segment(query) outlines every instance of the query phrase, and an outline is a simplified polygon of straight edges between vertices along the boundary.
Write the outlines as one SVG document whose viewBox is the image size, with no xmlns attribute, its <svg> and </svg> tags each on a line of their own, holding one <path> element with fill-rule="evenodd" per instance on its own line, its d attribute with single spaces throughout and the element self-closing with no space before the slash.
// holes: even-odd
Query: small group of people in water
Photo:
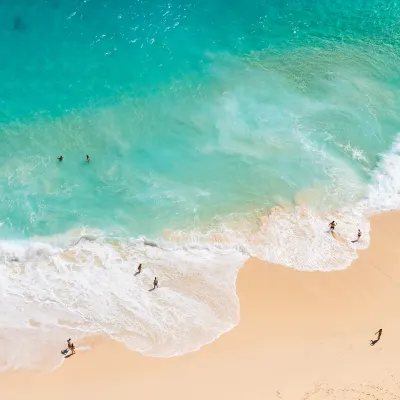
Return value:
<svg viewBox="0 0 400 400">
<path fill-rule="evenodd" d="M 155 277 L 153 283 L 153 289 L 154 291 L 157 287 L 158 289 L 158 281 L 157 277 Z M 138 267 L 137 271 L 135 275 L 140 274 L 142 271 L 142 264 L 140 263 Z"/>
<path fill-rule="evenodd" d="M 330 232 L 333 233 L 335 228 L 337 224 L 334 220 L 329 224 Z M 362 230 L 358 229 L 357 238 L 357 240 L 354 240 L 353 243 L 359 241 L 362 235 L 361 231 Z"/>
<path fill-rule="evenodd" d="M 64 160 L 64 157 L 61 155 L 57 157 L 58 161 L 60 162 Z M 88 155 L 86 155 L 86 162 L 88 162 L 89 164 L 90 160 L 90 156 Z"/>
</svg>

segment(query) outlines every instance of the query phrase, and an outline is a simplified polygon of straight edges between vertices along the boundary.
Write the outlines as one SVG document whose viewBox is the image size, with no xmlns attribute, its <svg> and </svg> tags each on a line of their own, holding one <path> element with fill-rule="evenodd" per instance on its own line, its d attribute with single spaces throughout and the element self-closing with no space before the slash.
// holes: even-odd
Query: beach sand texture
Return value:
<svg viewBox="0 0 400 400">
<path fill-rule="evenodd" d="M 169 359 L 151 358 L 129 351 L 123 346 L 110 340 L 95 338 L 84 345 L 91 345 L 92 351 L 78 351 L 82 343 L 77 343 L 77 354 L 67 359 L 59 369 L 51 373 L 42 373 L 17 370 L 0 376 L 0 394 L 2 399 L 55 399 L 59 400 L 76 398 L 111 399 L 204 399 L 208 398 L 313 400 L 326 399 L 400 399 L 400 269 L 398 265 L 400 250 L 400 212 L 390 212 L 372 218 L 371 244 L 347 270 L 335 272 L 303 272 L 253 259 L 249 260 L 239 273 L 237 289 L 241 307 L 241 319 L 239 325 L 212 343 L 193 353 Z M 369 344 L 379 329 L 383 329 L 382 337 L 373 347 Z"/>
</svg>

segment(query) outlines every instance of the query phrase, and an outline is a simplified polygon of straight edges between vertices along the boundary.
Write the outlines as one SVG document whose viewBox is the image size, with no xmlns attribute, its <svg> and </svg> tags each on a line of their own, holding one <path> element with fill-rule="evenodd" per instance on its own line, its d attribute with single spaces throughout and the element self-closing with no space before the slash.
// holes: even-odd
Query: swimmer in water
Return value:
<svg viewBox="0 0 400 400">
<path fill-rule="evenodd" d="M 153 289 L 154 291 L 157 287 L 158 289 L 158 281 L 156 277 L 155 278 L 153 284 L 154 285 Z"/>
<path fill-rule="evenodd" d="M 63 161 L 63 156 L 58 156 L 57 158 L 60 162 Z"/>
<path fill-rule="evenodd" d="M 330 232 L 333 232 L 337 224 L 336 225 L 335 221 L 333 221 L 329 224 L 330 230 Z"/>
<path fill-rule="evenodd" d="M 90 156 L 88 155 L 86 155 L 86 162 L 90 162 Z"/>
</svg>

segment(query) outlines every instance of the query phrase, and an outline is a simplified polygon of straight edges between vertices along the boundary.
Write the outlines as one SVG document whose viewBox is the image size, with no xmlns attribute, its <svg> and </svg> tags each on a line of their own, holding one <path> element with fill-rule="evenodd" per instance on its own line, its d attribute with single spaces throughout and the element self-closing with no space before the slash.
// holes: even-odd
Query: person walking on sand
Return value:
<svg viewBox="0 0 400 400">
<path fill-rule="evenodd" d="M 75 347 L 73 343 L 72 344 L 70 337 L 67 341 L 68 345 L 68 349 L 71 351 L 71 355 L 75 354 Z"/>
<path fill-rule="evenodd" d="M 154 278 L 153 287 L 154 285 L 153 289 L 154 291 L 157 287 L 158 289 L 158 281 L 156 277 Z"/>
<path fill-rule="evenodd" d="M 329 224 L 330 230 L 330 232 L 333 232 L 337 224 L 336 224 L 334 220 Z"/>
<path fill-rule="evenodd" d="M 137 273 L 140 274 L 142 270 L 142 264 L 140 263 L 137 270 Z"/>
<path fill-rule="evenodd" d="M 89 163 L 90 161 L 90 156 L 88 155 L 86 155 L 86 162 Z"/>
<path fill-rule="evenodd" d="M 61 161 L 59 162 L 63 161 L 63 156 L 59 156 L 57 157 L 58 161 Z"/>
<path fill-rule="evenodd" d="M 379 336 L 376 337 L 378 338 L 374 340 L 370 340 L 370 345 L 373 346 L 380 340 L 382 333 L 382 329 L 380 329 L 374 334 Z"/>
</svg>

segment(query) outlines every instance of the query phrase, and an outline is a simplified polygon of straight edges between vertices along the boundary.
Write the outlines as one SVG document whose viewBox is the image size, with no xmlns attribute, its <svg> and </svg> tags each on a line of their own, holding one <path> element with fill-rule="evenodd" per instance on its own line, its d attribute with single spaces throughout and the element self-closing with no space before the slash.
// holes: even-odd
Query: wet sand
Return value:
<svg viewBox="0 0 400 400">
<path fill-rule="evenodd" d="M 338 399 L 400 399 L 400 212 L 390 212 L 372 218 L 371 247 L 359 253 L 359 258 L 346 271 L 328 272 L 302 272 L 252 259 L 240 271 L 237 283 L 237 290 L 241 306 L 241 319 L 238 326 L 215 341 L 196 352 L 177 358 L 165 359 L 149 358 L 128 350 L 123 346 L 110 340 L 95 338 L 91 340 L 92 351 L 79 351 L 79 342 L 76 356 L 69 357 L 59 369 L 51 373 L 17 371 L 0 375 L 0 393 L 4 399 L 25 399 L 58 400 L 78 398 L 110 399 L 194 399 L 217 398 L 266 400 L 275 399 L 301 400 Z M 380 328 L 384 330 L 380 340 L 372 347 L 370 342 Z"/>
</svg>

